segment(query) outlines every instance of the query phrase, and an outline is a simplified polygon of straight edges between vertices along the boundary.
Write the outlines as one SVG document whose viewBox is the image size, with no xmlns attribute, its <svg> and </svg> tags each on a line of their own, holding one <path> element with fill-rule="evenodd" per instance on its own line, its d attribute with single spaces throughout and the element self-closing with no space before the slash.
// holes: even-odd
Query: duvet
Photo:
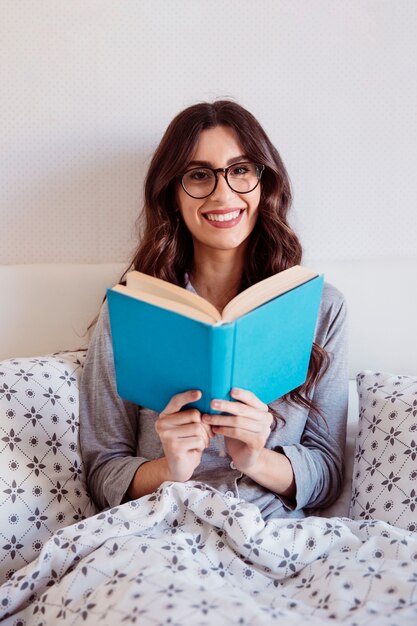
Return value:
<svg viewBox="0 0 417 626">
<path fill-rule="evenodd" d="M 4 623 L 16 626 L 95 624 L 114 626 L 119 624 L 156 625 L 197 625 L 328 624 L 395 626 L 417 625 L 417 535 L 377 521 L 311 517 L 298 520 L 276 519 L 264 522 L 255 506 L 224 495 L 202 484 L 190 482 L 186 484 L 165 483 L 153 494 L 122 505 L 58 531 L 44 546 L 37 560 L 20 570 L 0 588 L 0 615 Z"/>
</svg>

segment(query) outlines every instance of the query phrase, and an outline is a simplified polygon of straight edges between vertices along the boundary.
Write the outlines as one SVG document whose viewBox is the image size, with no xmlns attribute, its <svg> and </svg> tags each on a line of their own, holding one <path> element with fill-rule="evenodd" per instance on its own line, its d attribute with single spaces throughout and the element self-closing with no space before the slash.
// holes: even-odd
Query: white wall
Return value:
<svg viewBox="0 0 417 626">
<path fill-rule="evenodd" d="M 125 261 L 134 246 L 134 223 L 139 210 L 143 175 L 151 154 L 173 114 L 197 101 L 226 96 L 235 98 L 257 116 L 285 159 L 294 187 L 294 218 L 309 258 L 416 257 L 417 209 L 417 6 L 416 0 L 95 0 L 0 0 L 0 263 Z"/>
</svg>

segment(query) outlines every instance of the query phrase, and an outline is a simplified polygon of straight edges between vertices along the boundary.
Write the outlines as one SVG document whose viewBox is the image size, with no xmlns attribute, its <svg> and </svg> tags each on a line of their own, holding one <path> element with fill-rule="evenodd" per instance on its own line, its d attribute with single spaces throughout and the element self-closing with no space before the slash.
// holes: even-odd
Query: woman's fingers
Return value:
<svg viewBox="0 0 417 626">
<path fill-rule="evenodd" d="M 213 400 L 211 403 L 211 407 L 216 410 L 235 416 L 239 416 L 246 417 L 247 419 L 256 421 L 263 420 L 270 415 L 269 413 L 268 406 L 266 411 L 240 402 L 236 402 L 224 400 Z"/>
<path fill-rule="evenodd" d="M 173 396 L 155 422 L 155 429 L 159 436 L 172 479 L 182 481 L 190 479 L 195 469 L 199 465 L 204 449 L 210 445 L 210 438 L 214 436 L 210 425 L 203 423 L 200 411 L 195 408 L 182 409 L 187 404 L 192 403 L 201 398 L 201 392 L 197 390 L 190 390 Z"/>
<path fill-rule="evenodd" d="M 215 437 L 215 436 L 210 425 L 209 424 L 202 421 L 201 424 L 205 431 L 209 439 L 209 440 Z"/>
<path fill-rule="evenodd" d="M 189 403 L 197 401 L 201 398 L 201 391 L 197 390 L 190 390 L 177 394 L 172 397 L 167 405 L 160 415 L 172 414 L 177 413 L 181 410 L 183 406 Z"/>
<path fill-rule="evenodd" d="M 268 406 L 263 402 L 253 393 L 251 391 L 239 388 L 231 388 L 230 395 L 237 400 L 264 412 L 268 412 Z"/>
<path fill-rule="evenodd" d="M 188 409 L 174 414 L 161 413 L 158 419 L 161 427 L 165 429 L 174 428 L 187 424 L 195 424 L 201 422 L 201 413 L 196 409 Z"/>
<path fill-rule="evenodd" d="M 244 442 L 251 443 L 251 438 L 260 436 L 265 439 L 269 434 L 273 418 L 269 411 L 268 406 L 259 399 L 256 395 L 249 391 L 235 388 L 230 391 L 232 397 L 236 398 L 236 401 L 221 400 L 215 399 L 211 401 L 211 407 L 222 413 L 216 414 L 203 414 L 202 419 L 204 423 L 209 424 L 215 434 L 221 434 Z"/>
<path fill-rule="evenodd" d="M 171 451 L 176 457 L 181 457 L 183 453 L 191 451 L 196 451 L 203 452 L 206 447 L 204 437 L 200 435 L 190 436 L 191 437 L 175 439 L 171 447 Z"/>
<path fill-rule="evenodd" d="M 236 402 L 224 400 L 213 400 L 211 403 L 211 408 L 218 411 L 232 415 L 239 416 L 237 415 L 245 416 L 250 419 L 258 419 L 258 415 L 261 413 L 259 409 L 255 409 L 255 411 L 253 407 L 247 405 L 240 402 Z"/>
<path fill-rule="evenodd" d="M 265 437 L 264 437 L 262 431 L 256 432 L 245 429 L 240 428 L 233 426 L 215 426 L 214 431 L 216 435 L 222 435 L 227 438 L 239 440 L 241 442 L 245 444 L 251 445 L 255 447 L 263 446 Z"/>
<path fill-rule="evenodd" d="M 268 413 L 259 413 L 258 417 L 254 416 L 248 417 L 241 415 L 207 414 L 203 414 L 202 419 L 204 423 L 209 424 L 215 433 L 226 434 L 226 430 L 231 432 L 232 428 L 241 431 L 245 431 L 252 434 L 259 433 L 267 433 L 269 434 L 272 421 L 272 416 Z M 220 432 L 219 428 L 223 428 Z"/>
<path fill-rule="evenodd" d="M 201 391 L 197 390 L 190 390 L 174 395 L 160 415 L 166 415 L 178 413 L 185 405 L 198 400 L 201 398 Z M 252 407 L 263 412 L 268 412 L 268 406 L 264 403 L 254 394 L 248 390 L 237 388 L 232 388 L 229 394 L 244 406 Z M 236 402 L 214 399 L 212 403 L 213 408 L 226 412 L 236 413 Z"/>
<path fill-rule="evenodd" d="M 163 418 L 156 421 L 155 426 L 157 432 L 163 444 L 178 439 L 187 439 L 191 437 L 200 437 L 204 444 L 205 449 L 210 444 L 211 428 L 208 424 L 202 424 L 200 417 L 198 422 L 193 422 L 189 419 L 184 422 L 173 424 L 171 419 Z M 169 416 L 174 418 L 177 416 Z"/>
<path fill-rule="evenodd" d="M 200 423 L 209 439 L 213 438 L 214 434 L 208 424 L 201 423 L 201 412 L 194 408 L 181 410 L 184 405 L 197 400 L 201 397 L 201 392 L 197 390 L 190 390 L 192 391 L 183 392 L 172 397 L 170 401 L 158 418 L 156 425 L 158 433 L 166 429 L 173 429 L 179 426 L 192 423 Z"/>
</svg>

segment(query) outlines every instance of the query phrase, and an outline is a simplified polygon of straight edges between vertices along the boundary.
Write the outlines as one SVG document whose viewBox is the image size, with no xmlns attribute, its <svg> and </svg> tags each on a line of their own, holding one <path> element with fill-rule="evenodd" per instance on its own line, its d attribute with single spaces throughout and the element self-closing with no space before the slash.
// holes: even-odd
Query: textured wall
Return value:
<svg viewBox="0 0 417 626">
<path fill-rule="evenodd" d="M 342 3 L 329 0 L 111 0 L 0 0 L 0 263 L 124 261 L 134 247 L 135 219 L 140 208 L 142 178 L 152 152 L 168 122 L 181 108 L 200 100 L 229 95 L 251 109 L 263 124 L 285 160 L 294 186 L 294 218 L 309 258 L 411 257 L 416 254 L 417 210 L 417 3 L 413 0 L 351 0 Z"/>
</svg>

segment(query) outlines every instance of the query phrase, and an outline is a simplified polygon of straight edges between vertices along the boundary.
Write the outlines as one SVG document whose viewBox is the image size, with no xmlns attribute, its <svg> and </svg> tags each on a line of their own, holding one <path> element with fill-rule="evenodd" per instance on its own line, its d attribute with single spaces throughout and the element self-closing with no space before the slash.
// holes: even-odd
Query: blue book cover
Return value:
<svg viewBox="0 0 417 626">
<path fill-rule="evenodd" d="M 231 387 L 240 387 L 251 391 L 267 404 L 303 384 L 306 378 L 323 285 L 323 276 L 317 276 L 264 303 L 234 320 L 226 323 L 209 323 L 195 319 L 113 289 L 107 291 L 118 394 L 124 399 L 160 413 L 176 393 L 194 389 L 202 390 L 202 398 L 193 405 L 203 412 L 215 412 L 209 407 L 212 398 L 231 399 L 229 394 Z"/>
</svg>

